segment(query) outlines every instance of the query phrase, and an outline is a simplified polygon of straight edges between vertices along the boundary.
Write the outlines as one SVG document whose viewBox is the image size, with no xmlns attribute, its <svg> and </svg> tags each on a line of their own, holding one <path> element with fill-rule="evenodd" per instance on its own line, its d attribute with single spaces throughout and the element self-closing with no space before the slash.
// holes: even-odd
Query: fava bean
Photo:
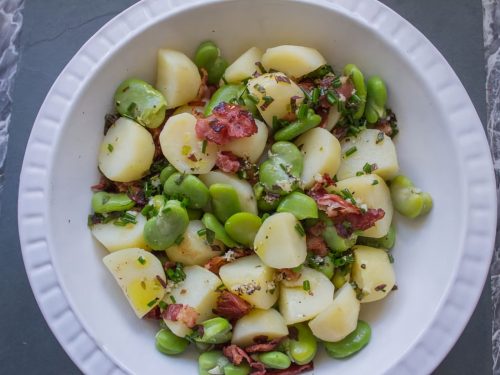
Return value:
<svg viewBox="0 0 500 375">
<path fill-rule="evenodd" d="M 179 201 L 171 200 L 166 202 L 158 215 L 148 219 L 144 227 L 143 233 L 144 239 L 148 245 L 150 247 L 154 250 L 163 250 L 173 245 L 176 241 L 185 231 L 189 223 L 189 218 L 186 210 Z"/>
<path fill-rule="evenodd" d="M 352 355 L 358 352 L 362 349 L 369 343 L 371 336 L 371 330 L 370 326 L 366 322 L 359 320 L 356 329 L 350 334 L 343 339 L 337 342 L 325 342 L 324 344 L 326 351 L 328 355 L 334 358 L 344 358 Z"/>
<path fill-rule="evenodd" d="M 127 194 L 123 193 L 110 193 L 102 191 L 93 194 L 91 203 L 93 209 L 95 213 L 106 213 L 120 211 L 125 211 L 130 209 L 135 206 L 135 202 L 129 198 Z"/>
<path fill-rule="evenodd" d="M 344 272 L 344 270 L 337 268 L 334 273 L 334 275 L 332 279 L 332 283 L 333 283 L 336 290 L 340 289 L 348 280 L 347 279 L 347 273 Z"/>
<path fill-rule="evenodd" d="M 207 80 L 209 84 L 218 84 L 222 77 L 229 64 L 226 60 L 219 56 L 214 62 L 213 64 L 206 67 L 207 72 L 208 76 L 208 80 Z"/>
<path fill-rule="evenodd" d="M 262 353 L 258 355 L 258 360 L 263 363 L 265 367 L 273 369 L 285 369 L 290 367 L 291 363 L 290 358 L 285 354 L 281 352 L 275 351 L 270 352 Z"/>
<path fill-rule="evenodd" d="M 164 185 L 168 178 L 173 174 L 177 172 L 179 172 L 171 165 L 169 165 L 162 169 L 162 170 L 160 173 L 160 182 L 163 186 Z"/>
<path fill-rule="evenodd" d="M 357 234 L 353 234 L 348 238 L 344 238 L 339 235 L 335 227 L 329 219 L 324 219 L 323 221 L 326 225 L 322 235 L 323 238 L 330 249 L 336 252 L 342 252 L 347 250 L 353 246 L 356 242 L 357 238 Z"/>
<path fill-rule="evenodd" d="M 214 232 L 215 239 L 219 240 L 225 245 L 230 248 L 239 246 L 233 239 L 231 239 L 225 230 L 224 227 L 213 214 L 209 213 L 205 213 L 202 218 L 202 222 L 206 228 Z"/>
<path fill-rule="evenodd" d="M 309 264 L 312 268 L 322 273 L 329 279 L 333 278 L 334 272 L 334 265 L 332 260 L 330 256 L 327 256 L 323 257 L 321 262 L 317 262 L 316 258 L 318 257 L 314 256 L 310 260 Z"/>
<path fill-rule="evenodd" d="M 150 128 L 157 128 L 162 124 L 165 118 L 166 108 L 167 104 L 165 99 L 162 94 L 146 82 L 139 79 L 127 79 L 120 84 L 116 90 L 114 98 L 117 112 L 124 116 L 132 119 L 143 126 Z"/>
<path fill-rule="evenodd" d="M 386 236 L 379 238 L 362 237 L 358 237 L 357 244 L 379 248 L 392 249 L 395 243 L 396 237 L 396 230 L 394 225 L 391 225 L 388 232 Z"/>
<path fill-rule="evenodd" d="M 350 77 L 353 82 L 356 91 L 356 95 L 361 99 L 358 105 L 358 109 L 356 111 L 353 116 L 354 119 L 359 119 L 363 116 L 365 109 L 367 95 L 367 91 L 366 87 L 363 73 L 359 70 L 357 66 L 353 64 L 349 64 L 344 67 L 343 74 Z"/>
<path fill-rule="evenodd" d="M 274 135 L 274 139 L 278 141 L 288 141 L 293 139 L 304 133 L 309 130 L 319 125 L 321 121 L 321 117 L 315 113 L 313 109 L 308 109 L 306 116 L 302 118 L 299 118 L 293 122 L 281 129 L 277 131 Z"/>
<path fill-rule="evenodd" d="M 432 207 L 433 203 L 430 194 L 426 193 L 415 187 L 412 181 L 406 177 L 401 175 L 394 178 L 391 182 L 390 189 L 392 201 L 396 210 L 403 215 L 411 218 L 415 218 L 421 215 L 428 213 Z"/>
<path fill-rule="evenodd" d="M 183 338 L 177 336 L 167 329 L 163 328 L 156 335 L 156 346 L 157 350 L 164 354 L 171 355 L 177 355 L 185 351 L 189 344 L 189 341 Z"/>
<path fill-rule="evenodd" d="M 194 62 L 199 68 L 205 68 L 209 65 L 213 64 L 219 55 L 220 53 L 219 49 L 216 44 L 211 41 L 205 41 L 200 44 L 197 49 L 195 53 Z"/>
<path fill-rule="evenodd" d="M 277 208 L 276 212 L 289 212 L 293 214 L 298 220 L 302 220 L 308 218 L 318 218 L 318 212 L 317 205 L 314 199 L 305 194 L 298 192 L 293 192 L 281 200 Z"/>
<path fill-rule="evenodd" d="M 164 185 L 164 193 L 174 199 L 186 200 L 185 207 L 196 209 L 201 209 L 205 207 L 209 201 L 209 191 L 205 184 L 197 177 L 193 175 L 185 175 L 177 172 L 171 175 L 166 181 Z"/>
<path fill-rule="evenodd" d="M 221 344 L 230 341 L 232 336 L 232 326 L 227 319 L 220 317 L 216 317 L 205 321 L 200 325 L 203 327 L 203 335 L 195 340 L 199 342 L 211 344 Z"/>
<path fill-rule="evenodd" d="M 286 345 L 287 349 L 287 353 L 291 360 L 299 365 L 303 365 L 313 360 L 316 354 L 317 350 L 317 341 L 310 329 L 306 323 L 300 323 L 292 326 L 297 332 L 296 339 L 288 338 Z"/>
<path fill-rule="evenodd" d="M 224 227 L 229 236 L 238 242 L 244 245 L 249 247 L 253 247 L 254 239 L 262 223 L 261 218 L 251 213 L 245 212 L 240 212 L 231 216 L 225 223 Z"/>
<path fill-rule="evenodd" d="M 211 185 L 209 189 L 209 193 L 211 198 L 212 208 L 215 215 L 219 220 L 223 223 L 230 217 L 236 213 L 241 211 L 241 207 L 238 194 L 235 188 L 228 184 L 217 183 Z"/>
<path fill-rule="evenodd" d="M 251 369 L 249 365 L 244 362 L 239 365 L 235 365 L 231 363 L 225 366 L 224 365 L 223 371 L 224 369 L 224 375 L 247 375 L 250 373 Z"/>
<path fill-rule="evenodd" d="M 218 367 L 219 373 L 223 372 L 224 367 L 229 364 L 229 360 L 219 351 L 210 351 L 201 354 L 198 359 L 198 363 L 199 375 L 212 375 L 214 369 Z"/>
<path fill-rule="evenodd" d="M 204 115 L 207 116 L 211 115 L 214 108 L 221 103 L 225 102 L 226 103 L 230 103 L 238 99 L 243 93 L 246 87 L 243 85 L 228 84 L 220 87 L 212 96 L 210 100 L 206 106 L 204 111 Z"/>
<path fill-rule="evenodd" d="M 377 76 L 372 76 L 367 82 L 367 97 L 366 101 L 365 112 L 364 112 L 367 122 L 372 124 L 377 122 L 380 119 L 386 116 L 386 110 L 387 92 L 385 84 L 381 78 Z"/>
</svg>

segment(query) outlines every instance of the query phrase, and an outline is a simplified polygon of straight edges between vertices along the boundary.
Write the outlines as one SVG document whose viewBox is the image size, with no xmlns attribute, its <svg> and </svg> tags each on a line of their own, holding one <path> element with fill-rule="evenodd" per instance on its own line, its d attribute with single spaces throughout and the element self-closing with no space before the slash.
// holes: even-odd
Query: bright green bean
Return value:
<svg viewBox="0 0 500 375">
<path fill-rule="evenodd" d="M 206 228 L 214 232 L 215 239 L 219 240 L 223 243 L 228 247 L 236 247 L 239 245 L 234 240 L 230 238 L 223 226 L 213 214 L 209 213 L 205 213 L 202 218 L 202 222 Z"/>
<path fill-rule="evenodd" d="M 229 236 L 238 242 L 251 248 L 253 244 L 256 234 L 262 223 L 262 221 L 260 217 L 254 214 L 246 212 L 240 212 L 231 216 L 225 223 L 224 227 Z"/>
<path fill-rule="evenodd" d="M 392 223 L 386 236 L 379 238 L 362 237 L 358 237 L 357 244 L 379 248 L 392 249 L 395 243 L 396 237 L 396 231 L 395 227 Z"/>
<path fill-rule="evenodd" d="M 334 358 L 344 358 L 352 355 L 358 352 L 362 349 L 369 343 L 371 336 L 371 330 L 370 326 L 366 322 L 359 320 L 356 329 L 350 334 L 343 339 L 337 342 L 325 342 L 324 344 L 326 351 L 328 355 Z"/>
<path fill-rule="evenodd" d="M 160 173 L 160 182 L 163 186 L 164 185 L 168 178 L 173 174 L 177 172 L 179 172 L 171 165 L 169 165 L 162 169 L 162 170 Z"/>
<path fill-rule="evenodd" d="M 250 373 L 251 369 L 249 365 L 244 362 L 239 365 L 229 364 L 225 366 L 224 365 L 223 371 L 224 369 L 224 375 L 247 375 Z"/>
<path fill-rule="evenodd" d="M 205 41 L 200 44 L 195 53 L 194 62 L 199 68 L 205 68 L 209 65 L 213 64 L 219 55 L 220 53 L 219 48 L 211 41 Z"/>
<path fill-rule="evenodd" d="M 321 121 L 321 117 L 315 113 L 313 109 L 309 109 L 305 118 L 299 118 L 290 124 L 279 130 L 274 134 L 274 139 L 278 141 L 288 141 L 293 139 L 304 133 L 309 130 L 319 125 Z"/>
<path fill-rule="evenodd" d="M 380 119 L 386 116 L 386 110 L 387 92 L 385 84 L 381 78 L 377 76 L 372 76 L 367 82 L 367 96 L 365 110 L 365 115 L 367 122 L 372 124 L 377 122 Z"/>
<path fill-rule="evenodd" d="M 176 241 L 185 231 L 189 222 L 189 218 L 186 210 L 179 201 L 171 200 L 166 202 L 158 215 L 149 219 L 144 226 L 143 235 L 146 242 L 153 250 L 163 250 L 173 245 Z"/>
<path fill-rule="evenodd" d="M 217 57 L 213 64 L 207 66 L 206 68 L 208 75 L 208 80 L 207 80 L 209 84 L 218 84 L 222 77 L 229 64 L 226 60 L 219 56 L 220 57 Z"/>
<path fill-rule="evenodd" d="M 357 239 L 357 235 L 353 234 L 348 238 L 344 238 L 339 235 L 335 227 L 329 219 L 325 219 L 324 222 L 326 225 L 324 230 L 322 234 L 323 238 L 330 249 L 336 252 L 341 252 L 345 251 L 355 245 Z"/>
<path fill-rule="evenodd" d="M 318 212 L 317 205 L 314 199 L 305 194 L 298 192 L 292 192 L 292 193 L 284 197 L 279 204 L 276 211 L 281 213 L 282 212 L 288 212 L 293 214 L 298 220 L 302 220 L 308 218 L 318 218 Z"/>
<path fill-rule="evenodd" d="M 214 108 L 218 105 L 223 102 L 230 103 L 234 101 L 240 97 L 243 93 L 245 89 L 244 85 L 229 84 L 220 87 L 212 96 L 210 100 L 207 104 L 204 111 L 204 115 L 207 116 L 211 115 Z"/>
<path fill-rule="evenodd" d="M 185 351 L 189 344 L 189 341 L 183 338 L 177 336 L 167 329 L 163 328 L 156 335 L 156 346 L 157 350 L 164 354 L 171 355 L 177 355 Z"/>
<path fill-rule="evenodd" d="M 161 195 L 156 195 L 152 197 L 151 197 L 148 203 L 141 211 L 142 215 L 149 219 L 150 218 L 157 215 L 161 210 L 165 204 L 166 200 L 165 196 Z"/>
<path fill-rule="evenodd" d="M 343 74 L 346 76 L 350 76 L 353 82 L 356 91 L 356 95 L 361 99 L 358 105 L 358 109 L 356 111 L 353 116 L 354 119 L 359 119 L 363 116 L 365 109 L 367 95 L 367 91 L 363 74 L 355 64 L 349 64 L 344 67 Z"/>
<path fill-rule="evenodd" d="M 219 220 L 223 223 L 236 213 L 241 211 L 241 207 L 238 194 L 236 190 L 233 186 L 228 184 L 217 183 L 210 186 L 209 193 L 211 198 L 212 208 L 215 215 Z"/>
<path fill-rule="evenodd" d="M 344 273 L 341 269 L 336 269 L 334 273 L 334 275 L 332 279 L 332 283 L 333 283 L 336 290 L 341 288 L 347 281 L 346 275 Z"/>
<path fill-rule="evenodd" d="M 205 321 L 201 324 L 203 328 L 203 335 L 195 340 L 199 342 L 211 344 L 221 344 L 230 341 L 232 336 L 232 326 L 227 319 L 220 317 L 216 317 Z"/>
<path fill-rule="evenodd" d="M 313 256 L 309 257 L 309 265 L 314 269 L 322 273 L 329 279 L 333 278 L 334 272 L 334 265 L 332 260 L 330 256 L 326 256 L 322 258 L 320 256 L 319 258 L 322 260 L 318 262 L 318 258 L 317 256 Z"/>
<path fill-rule="evenodd" d="M 198 359 L 198 363 L 199 375 L 213 375 L 208 372 L 217 368 L 222 372 L 224 367 L 229 364 L 229 360 L 219 351 L 208 351 L 200 355 Z"/>
<path fill-rule="evenodd" d="M 401 175 L 396 177 L 391 181 L 390 188 L 391 196 L 394 207 L 398 212 L 407 217 L 414 218 L 425 214 L 429 212 L 433 205 L 431 196 L 427 193 L 423 192 L 414 186 L 413 182 L 407 177 Z"/>
<path fill-rule="evenodd" d="M 291 338 L 287 339 L 286 348 L 287 346 L 287 353 L 291 360 L 296 363 L 300 365 L 306 364 L 313 360 L 316 354 L 317 350 L 317 341 L 310 329 L 306 323 L 299 323 L 292 326 L 297 332 L 297 339 L 293 339 Z"/>
<path fill-rule="evenodd" d="M 201 209 L 205 207 L 209 201 L 209 191 L 205 184 L 197 177 L 193 175 L 185 175 L 177 172 L 171 175 L 164 184 L 164 193 L 173 199 L 186 200 L 185 205 L 186 207 L 196 209 Z"/>
<path fill-rule="evenodd" d="M 165 99 L 162 94 L 146 82 L 138 79 L 127 79 L 120 84 L 116 90 L 114 98 L 117 112 L 124 116 L 132 119 L 142 125 L 149 128 L 157 128 L 162 124 L 165 118 L 166 108 L 167 104 Z"/>
<path fill-rule="evenodd" d="M 93 209 L 95 213 L 106 213 L 118 211 L 125 211 L 130 209 L 135 206 L 135 202 L 129 198 L 127 194 L 123 193 L 110 193 L 102 191 L 93 194 L 91 203 Z"/>
<path fill-rule="evenodd" d="M 281 352 L 277 351 L 273 351 L 269 352 L 258 354 L 258 360 L 263 363 L 265 367 L 273 369 L 285 369 L 291 366 L 291 361 L 289 357 L 285 354 Z"/>
</svg>

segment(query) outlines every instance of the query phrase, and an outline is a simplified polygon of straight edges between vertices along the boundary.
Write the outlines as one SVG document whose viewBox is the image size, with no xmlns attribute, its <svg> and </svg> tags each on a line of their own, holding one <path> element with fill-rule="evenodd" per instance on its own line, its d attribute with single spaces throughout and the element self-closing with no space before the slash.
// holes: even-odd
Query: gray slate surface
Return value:
<svg viewBox="0 0 500 375">
<path fill-rule="evenodd" d="M 14 101 L 8 154 L 6 164 L 6 182 L 0 219 L 0 236 L 3 250 L 0 265 L 0 295 L 3 299 L 0 310 L 0 374 L 78 374 L 79 372 L 60 347 L 41 316 L 26 279 L 19 248 L 16 219 L 17 191 L 18 178 L 25 146 L 36 114 L 50 86 L 69 59 L 96 30 L 117 13 L 135 1 L 129 0 L 49 0 L 39 1 L 31 0 L 24 5 L 24 25 L 21 36 L 21 60 L 14 90 Z M 461 0 L 382 0 L 420 29 L 440 50 L 448 60 L 463 82 L 484 122 L 485 118 L 484 72 L 481 1 Z M 435 373 L 444 375 L 490 374 L 492 369 L 491 348 L 491 308 L 489 282 L 472 319 L 458 343 Z"/>
</svg>

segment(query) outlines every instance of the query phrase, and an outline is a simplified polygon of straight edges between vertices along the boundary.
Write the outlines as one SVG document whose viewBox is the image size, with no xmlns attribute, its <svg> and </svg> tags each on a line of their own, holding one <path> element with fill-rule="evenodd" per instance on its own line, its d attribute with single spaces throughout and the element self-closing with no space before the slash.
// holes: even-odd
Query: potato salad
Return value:
<svg viewBox="0 0 500 375">
<path fill-rule="evenodd" d="M 102 179 L 94 186 L 88 227 L 95 238 L 109 253 L 102 259 L 138 318 L 156 321 L 159 329 L 154 342 L 158 351 L 169 356 L 181 355 L 190 345 L 199 351 L 198 369 L 200 375 L 295 374 L 312 370 L 315 355 L 322 346 L 333 360 L 353 356 L 368 344 L 372 335 L 369 323 L 358 318 L 363 305 L 391 296 L 398 287 L 391 252 L 395 244 L 394 210 L 412 219 L 430 212 L 432 197 L 400 173 L 394 138 L 398 133 L 396 116 L 388 107 L 388 92 L 384 80 L 378 76 L 365 77 L 356 64 L 333 68 L 318 50 L 306 46 L 282 45 L 262 50 L 253 46 L 229 65 L 214 41 L 202 42 L 192 56 L 169 48 L 158 50 L 156 82 L 147 82 L 137 77 L 128 78 L 116 87 L 113 113 L 106 115 L 104 133 L 97 160 Z"/>
</svg>

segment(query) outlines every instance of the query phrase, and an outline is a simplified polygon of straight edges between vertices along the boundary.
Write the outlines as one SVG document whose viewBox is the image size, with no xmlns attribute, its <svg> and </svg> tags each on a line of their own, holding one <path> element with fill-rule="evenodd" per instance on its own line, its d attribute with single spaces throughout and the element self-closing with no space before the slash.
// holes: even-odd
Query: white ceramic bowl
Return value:
<svg viewBox="0 0 500 375">
<path fill-rule="evenodd" d="M 195 353 L 177 358 L 164 357 L 154 349 L 155 323 L 137 320 L 114 280 L 100 262 L 105 253 L 92 238 L 86 226 L 86 219 L 90 209 L 91 185 L 97 182 L 97 151 L 102 135 L 104 114 L 111 110 L 114 88 L 125 78 L 132 76 L 154 81 L 156 50 L 161 47 L 175 48 L 192 55 L 199 41 L 214 39 L 230 61 L 253 44 L 263 48 L 286 43 L 317 47 L 336 68 L 353 61 L 368 75 L 379 74 L 386 80 L 390 94 L 390 105 L 398 116 L 401 132 L 396 141 L 402 171 L 434 196 L 435 207 L 424 220 L 410 221 L 397 216 L 398 238 L 394 253 L 399 290 L 381 302 L 364 305 L 362 315 L 373 327 L 373 340 L 366 349 L 349 360 L 337 361 L 327 358 L 321 350 L 316 360 L 315 374 L 427 374 L 440 362 L 461 333 L 477 302 L 488 270 L 496 226 L 496 195 L 490 153 L 480 121 L 462 85 L 442 56 L 416 29 L 388 8 L 374 0 L 291 1 L 279 0 L 238 0 L 189 5 L 189 1 L 150 0 L 136 4 L 109 22 L 88 41 L 65 68 L 50 91 L 37 117 L 28 145 L 22 171 L 19 195 L 19 231 L 26 269 L 38 303 L 49 325 L 65 350 L 83 371 L 90 374 L 196 373 Z"/>
</svg>

